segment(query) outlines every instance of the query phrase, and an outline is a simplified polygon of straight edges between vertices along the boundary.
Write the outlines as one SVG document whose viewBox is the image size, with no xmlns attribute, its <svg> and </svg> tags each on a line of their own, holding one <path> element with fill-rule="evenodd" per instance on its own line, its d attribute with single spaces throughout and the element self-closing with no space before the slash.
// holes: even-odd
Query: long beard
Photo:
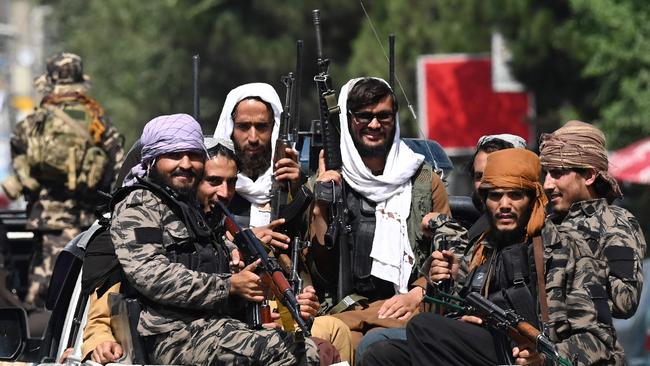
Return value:
<svg viewBox="0 0 650 366">
<path fill-rule="evenodd" d="M 254 180 L 268 170 L 271 164 L 271 149 L 268 145 L 264 150 L 262 154 L 251 156 L 247 155 L 236 143 L 235 145 L 236 153 L 240 158 L 242 168 L 241 172 L 248 177 Z"/>
</svg>

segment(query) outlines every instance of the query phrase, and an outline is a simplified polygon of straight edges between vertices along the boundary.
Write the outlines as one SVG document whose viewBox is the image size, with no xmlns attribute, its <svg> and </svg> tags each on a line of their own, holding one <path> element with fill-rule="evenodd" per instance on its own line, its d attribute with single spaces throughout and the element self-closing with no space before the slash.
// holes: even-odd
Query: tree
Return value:
<svg viewBox="0 0 650 366">
<path fill-rule="evenodd" d="M 206 133 L 212 133 L 228 91 L 238 85 L 254 81 L 269 82 L 282 95 L 280 76 L 295 68 L 295 41 L 303 38 L 305 42 L 303 86 L 303 116 L 316 116 L 316 104 L 311 77 L 316 72 L 313 28 L 311 24 L 311 8 L 322 8 L 325 51 L 334 60 L 333 71 L 346 63 L 349 51 L 349 39 L 354 38 L 360 18 L 352 11 L 357 5 L 341 0 L 324 2 L 295 0 L 283 2 L 207 0 L 200 1 L 182 0 L 148 1 L 110 0 L 47 0 L 54 10 L 51 20 L 59 37 L 56 47 L 79 53 L 83 57 L 86 71 L 93 79 L 93 93 L 104 105 L 115 124 L 131 143 L 140 135 L 142 126 L 153 117 L 161 114 L 182 112 L 191 113 L 191 56 L 198 52 L 201 56 L 200 88 L 201 92 L 201 119 Z"/>
</svg>

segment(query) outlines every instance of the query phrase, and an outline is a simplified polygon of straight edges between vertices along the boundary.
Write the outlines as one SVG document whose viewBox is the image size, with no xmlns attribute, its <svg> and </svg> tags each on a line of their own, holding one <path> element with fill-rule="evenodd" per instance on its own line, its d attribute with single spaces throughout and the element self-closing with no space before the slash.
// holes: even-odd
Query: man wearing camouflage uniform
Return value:
<svg viewBox="0 0 650 366">
<path fill-rule="evenodd" d="M 123 159 L 122 138 L 108 122 L 99 103 L 87 95 L 87 77 L 83 73 L 82 60 L 78 55 L 63 52 L 55 55 L 47 61 L 47 73 L 38 79 L 36 84 L 44 93 L 40 106 L 30 115 L 16 125 L 11 136 L 12 167 L 15 173 L 1 185 L 10 198 L 15 199 L 22 195 L 26 197 L 28 219 L 27 228 L 42 232 L 42 252 L 37 254 L 32 267 L 29 290 L 25 302 L 39 308 L 43 307 L 52 270 L 57 256 L 67 242 L 82 230 L 90 226 L 95 219 L 95 210 L 99 190 L 109 192 Z"/>
<path fill-rule="evenodd" d="M 432 255 L 430 275 L 432 281 L 454 280 L 454 292 L 462 297 L 476 291 L 502 308 L 513 310 L 539 329 L 546 329 L 548 338 L 556 345 L 559 355 L 577 365 L 621 365 L 624 361 L 623 353 L 612 327 L 602 322 L 588 290 L 597 278 L 597 261 L 575 254 L 581 244 L 560 230 L 544 228 L 544 207 L 547 201 L 539 182 L 540 162 L 535 153 L 522 149 L 506 149 L 489 154 L 480 187 L 481 195 L 490 219 L 490 226 L 471 248 L 471 253 L 463 257 L 457 256 L 451 251 L 435 251 Z M 386 341 L 373 344 L 364 355 L 364 365 L 440 364 L 449 365 L 468 365 L 523 364 L 544 365 L 544 356 L 532 349 L 515 344 L 502 332 L 481 327 L 486 321 L 471 313 L 462 316 L 459 320 L 430 313 L 423 313 L 413 318 L 407 326 L 407 341 Z M 544 296 L 540 297 L 536 261 L 544 271 Z M 446 230 L 449 234 L 460 240 L 466 240 L 466 233 Z M 445 230 L 444 218 L 437 217 L 438 231 Z M 542 233 L 543 241 L 535 239 Z"/>
<path fill-rule="evenodd" d="M 607 323 L 611 324 L 611 316 L 619 318 L 629 318 L 634 314 L 638 306 L 643 285 L 643 270 L 642 266 L 646 245 L 644 236 L 637 220 L 631 213 L 622 208 L 611 204 L 616 198 L 622 198 L 622 194 L 616 181 L 608 172 L 608 161 L 604 134 L 592 125 L 578 121 L 570 121 L 563 127 L 551 134 L 542 135 L 540 150 L 541 163 L 545 173 L 544 189 L 549 197 L 551 213 L 547 225 L 558 224 L 569 233 L 585 240 L 579 241 L 587 245 L 579 248 L 581 255 L 597 258 L 599 262 L 599 269 L 603 274 L 600 279 L 600 286 L 591 294 L 600 308 L 599 314 Z M 608 292 L 608 305 L 604 298 L 597 300 L 600 293 Z"/>
<path fill-rule="evenodd" d="M 203 173 L 206 155 L 201 129 L 198 123 L 187 114 L 156 117 L 145 126 L 141 140 L 143 145 L 141 163 L 132 169 L 132 176 L 141 178 L 139 183 L 150 188 L 136 188 L 115 206 L 110 231 L 112 241 L 128 282 L 138 293 L 143 306 L 137 330 L 144 337 L 150 361 L 161 364 L 246 364 L 285 365 L 319 362 L 316 347 L 310 339 L 294 339 L 294 335 L 274 330 L 252 330 L 243 323 L 229 317 L 228 295 L 235 293 L 250 301 L 257 301 L 264 295 L 258 282 L 244 281 L 236 291 L 235 282 L 229 271 L 229 253 L 224 243 L 211 235 L 198 209 L 196 189 Z M 244 268 L 241 273 L 252 273 L 259 261 Z"/>
</svg>

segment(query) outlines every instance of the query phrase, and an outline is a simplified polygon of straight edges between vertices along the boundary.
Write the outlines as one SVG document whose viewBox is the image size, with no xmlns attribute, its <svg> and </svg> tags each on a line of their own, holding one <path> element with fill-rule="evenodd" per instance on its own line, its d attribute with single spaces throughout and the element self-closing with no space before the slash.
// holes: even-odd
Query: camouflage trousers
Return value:
<svg viewBox="0 0 650 366">
<path fill-rule="evenodd" d="M 42 237 L 42 251 L 36 253 L 31 264 L 31 269 L 29 277 L 30 286 L 25 299 L 25 303 L 29 306 L 37 308 L 44 308 L 47 296 L 50 279 L 52 275 L 57 256 L 62 251 L 66 244 L 76 236 L 80 231 L 76 229 L 65 229 L 59 234 L 44 234 Z"/>
<path fill-rule="evenodd" d="M 154 343 L 149 355 L 151 362 L 159 364 L 190 365 L 314 365 L 319 364 L 317 347 L 311 339 L 297 339 L 294 333 L 266 329 L 258 330 L 251 329 L 243 322 L 229 318 L 202 318 L 194 321 L 182 329 L 161 335 L 155 336 Z"/>
</svg>

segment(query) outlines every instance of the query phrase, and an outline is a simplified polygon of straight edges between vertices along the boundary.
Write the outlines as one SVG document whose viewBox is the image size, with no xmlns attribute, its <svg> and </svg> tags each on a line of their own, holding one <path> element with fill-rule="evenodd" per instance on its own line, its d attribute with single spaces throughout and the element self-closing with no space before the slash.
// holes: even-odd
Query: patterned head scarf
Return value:
<svg viewBox="0 0 650 366">
<path fill-rule="evenodd" d="M 616 180 L 608 172 L 608 159 L 605 147 L 605 136 L 599 129 L 587 123 L 573 120 L 551 134 L 543 134 L 541 138 L 540 149 L 541 164 L 546 169 L 558 169 L 587 168 L 596 170 L 597 179 L 602 179 L 610 189 L 605 195 L 610 204 L 615 198 L 622 198 L 622 193 Z"/>
<path fill-rule="evenodd" d="M 132 184 L 136 181 L 135 177 L 144 177 L 148 169 L 155 161 L 158 156 L 169 153 L 182 151 L 203 153 L 207 158 L 207 153 L 203 141 L 203 135 L 201 127 L 197 121 L 189 115 L 185 114 L 174 114 L 172 115 L 165 115 L 154 118 L 145 125 L 140 141 L 142 145 L 141 156 L 141 162 L 132 168 L 130 174 L 126 179 L 124 185 L 128 185 Z"/>
<path fill-rule="evenodd" d="M 526 232 L 529 238 L 539 235 L 544 223 L 545 214 L 544 209 L 548 201 L 540 181 L 540 174 L 541 168 L 540 161 L 537 155 L 531 151 L 519 148 L 511 148 L 493 152 L 487 156 L 487 161 L 479 189 L 482 190 L 495 188 L 514 189 L 518 189 L 535 192 L 534 202 Z"/>
<path fill-rule="evenodd" d="M 478 150 L 485 144 L 491 141 L 497 140 L 501 140 L 511 144 L 515 148 L 526 148 L 526 141 L 521 137 L 516 135 L 508 134 L 498 134 L 496 135 L 485 135 L 480 138 L 477 143 L 476 149 Z"/>
</svg>

